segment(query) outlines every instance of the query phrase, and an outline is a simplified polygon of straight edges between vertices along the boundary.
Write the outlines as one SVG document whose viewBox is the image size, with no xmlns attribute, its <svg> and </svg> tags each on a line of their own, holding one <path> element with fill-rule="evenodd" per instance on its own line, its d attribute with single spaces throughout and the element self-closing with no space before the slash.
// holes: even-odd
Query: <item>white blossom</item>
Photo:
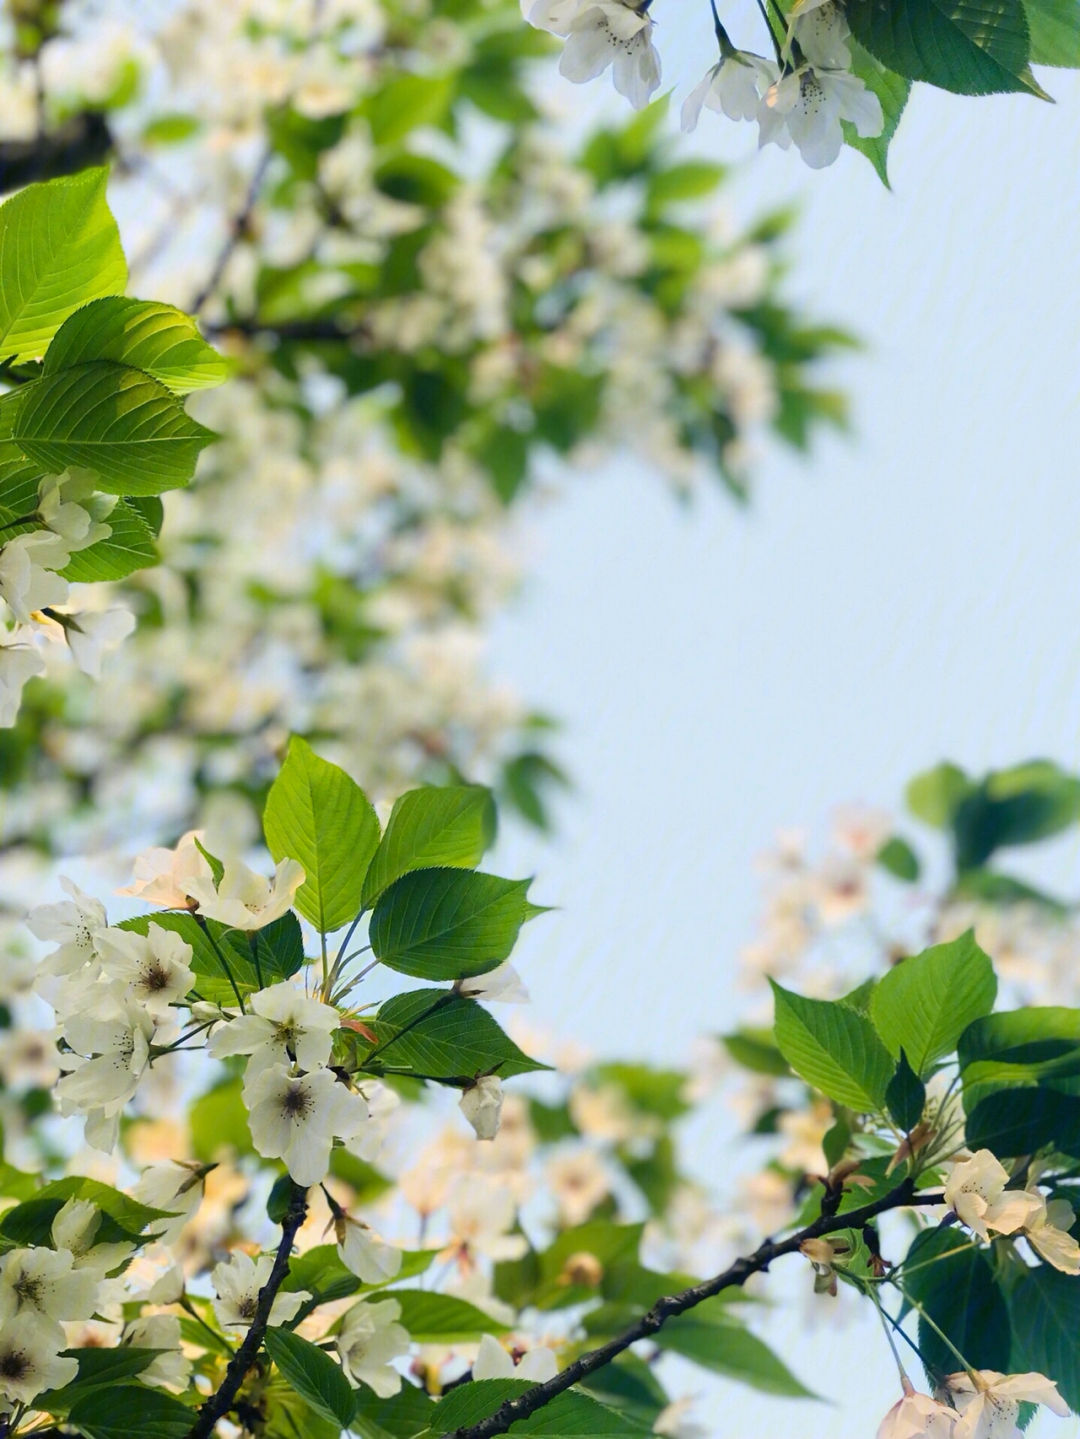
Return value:
<svg viewBox="0 0 1080 1439">
<path fill-rule="evenodd" d="M 213 1268 L 211 1279 L 217 1297 L 212 1302 L 219 1324 L 226 1329 L 248 1328 L 255 1317 L 260 1292 L 268 1282 L 273 1266 L 273 1256 L 263 1255 L 256 1261 L 240 1250 Z M 304 1302 L 311 1297 L 306 1291 L 285 1292 L 278 1290 L 269 1313 L 269 1327 L 277 1327 L 293 1319 Z"/>
<path fill-rule="evenodd" d="M 175 848 L 153 847 L 136 856 L 133 866 L 134 881 L 130 886 L 117 890 L 117 894 L 137 897 L 145 902 L 167 908 L 185 908 L 189 905 L 188 880 L 208 880 L 212 877 L 209 863 L 199 849 L 196 840 L 202 842 L 205 837 L 202 832 L 190 831 L 183 835 Z"/>
<path fill-rule="evenodd" d="M 543 1346 L 539 1346 L 526 1352 L 516 1364 L 510 1353 L 491 1335 L 485 1334 L 481 1339 L 477 1357 L 472 1366 L 472 1376 L 473 1380 L 512 1378 L 542 1383 L 555 1377 L 558 1371 L 558 1365 L 553 1351 Z"/>
<path fill-rule="evenodd" d="M 1069 1407 L 1058 1393 L 1055 1383 L 1041 1374 L 1032 1372 L 1007 1376 L 994 1371 L 977 1371 L 977 1382 L 966 1373 L 957 1373 L 948 1377 L 948 1387 L 960 1416 L 953 1429 L 953 1439 L 1019 1439 L 1021 1432 L 1016 1423 L 1020 1402 L 1028 1402 L 1044 1405 L 1060 1416 L 1068 1417 Z"/>
<path fill-rule="evenodd" d="M 347 1214 L 342 1214 L 334 1219 L 338 1255 L 344 1265 L 366 1284 L 376 1285 L 386 1283 L 394 1279 L 400 1271 L 402 1262 L 402 1251 L 386 1242 L 365 1223 Z"/>
<path fill-rule="evenodd" d="M 69 589 L 68 582 L 55 572 L 68 564 L 70 552 L 61 538 L 46 529 L 15 536 L 0 549 L 0 596 L 5 600 L 20 623 L 29 625 L 33 613 L 45 607 L 66 603 Z"/>
<path fill-rule="evenodd" d="M 176 1315 L 157 1314 L 140 1316 L 125 1324 L 122 1342 L 137 1348 L 145 1348 L 165 1351 L 156 1355 L 149 1365 L 138 1373 L 138 1382 L 155 1387 L 165 1387 L 179 1391 L 185 1388 L 192 1369 L 192 1362 L 180 1351 L 181 1337 L 180 1320 Z"/>
<path fill-rule="evenodd" d="M 167 1016 L 170 1006 L 183 1001 L 195 983 L 196 976 L 190 966 L 192 947 L 176 932 L 151 922 L 146 937 L 132 930 L 109 928 L 102 932 L 97 940 L 104 974 L 124 985 L 127 999 L 142 1005 L 159 1020 Z"/>
<path fill-rule="evenodd" d="M 64 617 L 63 626 L 67 643 L 78 668 L 93 679 L 101 679 L 102 661 L 105 654 L 119 647 L 135 629 L 136 621 L 131 611 L 123 607 L 116 607 L 101 611 L 87 611 Z"/>
<path fill-rule="evenodd" d="M 102 1213 L 92 1201 L 73 1197 L 66 1202 L 53 1220 L 51 1235 L 57 1251 L 65 1250 L 71 1253 L 74 1268 L 91 1270 L 98 1281 L 103 1280 L 108 1272 L 120 1266 L 134 1253 L 135 1245 L 128 1241 L 97 1243 L 96 1237 L 101 1225 Z"/>
<path fill-rule="evenodd" d="M 989 1239 L 989 1229 L 1008 1235 L 1019 1231 L 1045 1207 L 1040 1195 L 1017 1189 L 1007 1190 L 1008 1172 L 990 1150 L 984 1149 L 976 1152 L 971 1159 L 955 1164 L 946 1182 L 944 1194 L 945 1203 L 952 1207 L 960 1221 L 985 1240 Z"/>
<path fill-rule="evenodd" d="M 103 521 L 115 506 L 118 497 L 94 494 L 94 477 L 88 474 L 45 477 L 40 483 L 38 513 L 43 524 L 60 538 L 72 553 L 87 548 L 112 534 L 111 526 Z"/>
<path fill-rule="evenodd" d="M 644 6 L 638 7 L 619 0 L 537 0 L 526 16 L 533 26 L 567 38 L 560 62 L 560 73 L 575 83 L 583 83 L 597 77 L 612 65 L 615 89 L 639 109 L 644 108 L 660 83 L 660 59 L 652 44 L 652 23 Z"/>
<path fill-rule="evenodd" d="M 1023 1228 L 1024 1236 L 1042 1259 L 1064 1273 L 1080 1276 L 1080 1245 L 1070 1232 L 1075 1223 L 1075 1214 L 1067 1199 L 1043 1201 L 1042 1209 L 1029 1217 Z"/>
<path fill-rule="evenodd" d="M 834 0 L 825 0 L 825 3 L 802 7 L 799 13 L 792 16 L 789 42 L 785 49 L 785 57 L 790 56 L 792 39 L 796 42 L 806 62 L 818 68 L 845 70 L 851 69 L 851 52 L 846 42 L 850 35 L 850 29 L 841 6 Z"/>
<path fill-rule="evenodd" d="M 877 1432 L 877 1439 L 951 1439 L 954 1424 L 958 1416 L 956 1410 L 913 1388 L 906 1377 L 903 1382 L 904 1394 L 884 1417 Z"/>
<path fill-rule="evenodd" d="M 187 895 L 198 902 L 201 913 L 206 917 L 240 930 L 257 930 L 280 918 L 291 908 L 296 892 L 305 879 L 303 868 L 294 860 L 286 858 L 278 863 L 273 877 L 268 879 L 254 871 L 238 859 L 226 860 L 220 885 L 216 889 L 211 877 L 190 876 L 185 882 Z"/>
<path fill-rule="evenodd" d="M 71 899 L 37 907 L 27 916 L 27 926 L 38 939 L 57 943 L 59 947 L 48 955 L 41 968 L 44 973 L 52 975 L 72 974 L 98 957 L 98 941 L 108 928 L 106 910 L 100 901 L 85 893 L 68 878 L 61 875 L 59 883 Z"/>
<path fill-rule="evenodd" d="M 457 985 L 458 992 L 465 997 L 484 1001 L 521 1004 L 530 1002 L 529 993 L 518 972 L 508 960 L 486 973 L 459 981 Z"/>
<path fill-rule="evenodd" d="M 306 996 L 300 988 L 288 983 L 277 983 L 254 994 L 247 1000 L 249 1012 L 233 1019 L 213 1032 L 208 1045 L 210 1055 L 219 1059 L 234 1055 L 249 1055 L 246 1082 L 250 1085 L 263 1070 L 293 1060 L 306 1071 L 325 1066 L 331 1054 L 333 1032 L 339 1028 L 340 1017 L 336 1009 Z"/>
<path fill-rule="evenodd" d="M 177 1215 L 160 1230 L 162 1243 L 169 1246 L 177 1244 L 183 1228 L 196 1212 L 203 1196 L 207 1166 L 188 1161 L 166 1160 L 146 1167 L 130 1191 L 134 1198 L 147 1205 Z"/>
<path fill-rule="evenodd" d="M 497 1075 L 483 1076 L 463 1092 L 460 1102 L 461 1111 L 475 1131 L 478 1139 L 488 1141 L 494 1140 L 498 1132 L 503 1101 L 502 1083 Z"/>
<path fill-rule="evenodd" d="M 50 1328 L 62 1347 L 63 1337 L 60 1321 L 88 1320 L 95 1311 L 99 1281 L 93 1269 L 75 1269 L 72 1252 L 42 1247 L 13 1249 L 0 1262 L 0 1327 L 10 1327 L 14 1321 L 35 1320 Z"/>
<path fill-rule="evenodd" d="M 843 142 L 841 120 L 851 121 L 862 138 L 871 138 L 882 134 L 884 119 L 880 99 L 849 71 L 820 69 L 807 65 L 785 75 L 769 88 L 759 110 L 760 146 L 774 141 L 784 149 L 792 139 L 807 164 L 816 169 L 828 166 L 838 158 Z"/>
<path fill-rule="evenodd" d="M 368 1118 L 367 1104 L 361 1096 L 350 1092 L 327 1068 L 303 1075 L 292 1075 L 288 1067 L 279 1063 L 262 1071 L 245 1090 L 253 1147 L 265 1158 L 283 1158 L 294 1181 L 306 1187 L 319 1183 L 326 1177 L 334 1137 L 348 1140 L 361 1132 Z"/>
<path fill-rule="evenodd" d="M 89 1011 L 67 1015 L 63 1025 L 63 1035 L 73 1053 L 64 1053 L 61 1064 L 69 1071 L 59 1080 L 56 1091 L 64 1114 L 83 1113 L 87 1115 L 86 1139 L 94 1147 L 110 1152 L 117 1141 L 120 1113 L 133 1096 L 149 1060 L 149 1046 L 155 1028 L 152 1016 L 143 1007 L 132 1004 L 113 985 L 103 986 L 99 1002 Z"/>
<path fill-rule="evenodd" d="M 762 97 L 778 77 L 779 71 L 774 63 L 751 53 L 735 51 L 710 69 L 684 102 L 681 114 L 681 127 L 686 133 L 696 129 L 703 106 L 734 120 L 757 120 Z"/>
<path fill-rule="evenodd" d="M 74 1380 L 78 1371 L 78 1362 L 72 1357 L 60 1357 L 59 1350 L 66 1345 L 62 1330 L 58 1341 L 55 1326 L 27 1315 L 21 1315 L 15 1323 L 0 1324 L 0 1392 L 8 1402 L 29 1404 L 43 1391 L 60 1388 Z"/>
<path fill-rule="evenodd" d="M 28 681 L 45 673 L 45 661 L 37 649 L 27 641 L 29 631 L 22 629 L 7 631 L 0 629 L 0 728 L 10 728 L 16 723 L 21 703 L 23 689 Z"/>
<path fill-rule="evenodd" d="M 392 1360 L 408 1353 L 410 1344 L 409 1333 L 398 1322 L 402 1313 L 399 1301 L 388 1299 L 376 1303 L 360 1302 L 345 1314 L 337 1341 L 338 1349 L 344 1371 L 355 1383 L 368 1385 L 379 1398 L 390 1398 L 401 1390 L 401 1376 L 392 1366 Z"/>
</svg>

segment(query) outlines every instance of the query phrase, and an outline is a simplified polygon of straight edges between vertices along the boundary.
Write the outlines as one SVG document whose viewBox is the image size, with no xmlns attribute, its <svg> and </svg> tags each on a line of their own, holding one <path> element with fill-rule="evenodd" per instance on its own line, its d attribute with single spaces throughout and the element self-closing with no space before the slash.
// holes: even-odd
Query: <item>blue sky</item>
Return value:
<svg viewBox="0 0 1080 1439">
<path fill-rule="evenodd" d="M 553 847 L 516 835 L 503 842 L 502 864 L 538 876 L 535 898 L 562 908 L 531 926 L 520 949 L 538 1020 L 603 1051 L 677 1061 L 696 1032 L 728 1027 L 738 1008 L 732 989 L 736 951 L 751 936 L 758 899 L 752 862 L 781 826 L 814 824 L 845 799 L 898 807 L 907 778 L 946 755 L 973 769 L 1043 754 L 1080 769 L 1080 489 L 1076 464 L 1080 226 L 1080 77 L 1043 71 L 1056 107 L 1021 96 L 969 101 L 918 88 L 894 146 L 892 194 L 854 153 L 817 175 L 775 148 L 752 160 L 753 130 L 706 115 L 693 148 L 739 164 L 733 195 L 740 214 L 799 198 L 803 217 L 791 243 L 793 295 L 861 333 L 869 349 L 842 367 L 853 401 L 855 434 L 821 443 L 809 465 L 775 452 L 764 461 L 751 511 L 740 515 L 717 493 L 686 511 L 629 459 L 564 481 L 562 496 L 533 521 L 531 577 L 522 600 L 496 631 L 492 665 L 532 700 L 565 721 L 561 751 L 578 784 Z M 797 1409 L 716 1384 L 700 1409 L 726 1439 L 760 1439 L 797 1428 L 801 1439 L 863 1439 L 874 1432 L 895 1384 L 881 1337 L 864 1328 L 803 1338 L 786 1319 L 770 1331 L 797 1368 L 840 1404 Z M 681 18 L 662 27 L 666 80 L 676 84 L 676 102 L 699 75 L 709 28 Z M 700 1171 L 719 1181 L 731 1158 L 700 1134 L 694 1148 Z M 1076 890 L 1078 850 L 1070 844 L 1055 855 L 1055 879 Z M 1080 1425 L 1045 1418 L 1036 1433 L 1073 1435 Z"/>
</svg>

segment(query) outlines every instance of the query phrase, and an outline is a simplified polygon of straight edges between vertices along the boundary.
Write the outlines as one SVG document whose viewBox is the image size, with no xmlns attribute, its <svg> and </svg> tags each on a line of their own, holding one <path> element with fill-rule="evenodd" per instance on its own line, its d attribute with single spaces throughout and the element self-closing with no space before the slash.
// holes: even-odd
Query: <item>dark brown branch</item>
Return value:
<svg viewBox="0 0 1080 1439">
<path fill-rule="evenodd" d="M 942 1203 L 941 1193 L 915 1193 L 912 1179 L 907 1179 L 883 1198 L 844 1214 L 826 1215 L 783 1241 L 766 1240 L 752 1255 L 738 1259 L 723 1273 L 672 1295 L 661 1298 L 643 1317 L 608 1343 L 581 1356 L 553 1378 L 504 1403 L 494 1414 L 476 1424 L 456 1430 L 450 1439 L 490 1439 L 507 1431 L 513 1423 L 535 1412 L 575 1384 L 605 1366 L 636 1342 L 656 1334 L 667 1321 L 730 1288 L 741 1286 L 754 1274 L 765 1271 L 775 1259 L 797 1252 L 805 1241 L 847 1228 L 860 1229 L 869 1220 L 886 1211 L 904 1206 Z"/>
<path fill-rule="evenodd" d="M 27 140 L 6 140 L 0 143 L 0 195 L 32 183 L 76 173 L 86 168 L 104 163 L 113 150 L 113 139 L 105 115 L 96 111 L 84 111 L 72 116 L 55 130 Z"/>
<path fill-rule="evenodd" d="M 296 1233 L 303 1223 L 307 1213 L 307 1191 L 294 1184 L 292 1197 L 282 1225 L 282 1235 L 271 1272 L 266 1284 L 259 1292 L 255 1315 L 246 1336 L 229 1363 L 222 1385 L 200 1408 L 196 1421 L 188 1432 L 187 1439 L 209 1439 L 219 1419 L 227 1415 L 248 1372 L 254 1363 L 265 1336 L 272 1307 L 278 1292 L 288 1273 L 290 1256 Z"/>
<path fill-rule="evenodd" d="M 216 291 L 236 247 L 247 234 L 263 182 L 274 153 L 272 147 L 267 146 L 260 158 L 253 173 L 241 208 L 230 222 L 227 235 L 206 282 L 191 304 L 191 312 L 197 315 Z"/>
</svg>

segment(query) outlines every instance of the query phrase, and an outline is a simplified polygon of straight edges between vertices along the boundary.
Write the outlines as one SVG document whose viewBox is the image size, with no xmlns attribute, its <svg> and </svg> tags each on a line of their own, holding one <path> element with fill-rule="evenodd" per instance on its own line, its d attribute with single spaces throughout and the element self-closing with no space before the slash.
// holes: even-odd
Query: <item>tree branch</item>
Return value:
<svg viewBox="0 0 1080 1439">
<path fill-rule="evenodd" d="M 282 1235 L 271 1272 L 266 1284 L 259 1292 L 255 1315 L 246 1336 L 229 1363 L 222 1385 L 200 1408 L 196 1421 L 188 1432 L 186 1439 L 209 1439 L 218 1421 L 228 1413 L 247 1374 L 255 1360 L 264 1338 L 273 1304 L 281 1285 L 288 1274 L 290 1254 L 296 1233 L 305 1220 L 307 1212 L 307 1191 L 294 1184 L 292 1197 L 282 1225 Z"/>
<path fill-rule="evenodd" d="M 861 1229 L 866 1222 L 885 1211 L 905 1206 L 942 1203 L 941 1193 L 917 1194 L 910 1178 L 882 1198 L 845 1214 L 826 1215 L 783 1241 L 766 1240 L 752 1255 L 737 1259 L 729 1268 L 717 1276 L 659 1300 L 643 1317 L 608 1343 L 581 1356 L 553 1378 L 504 1403 L 494 1414 L 476 1424 L 458 1429 L 449 1439 L 490 1439 L 507 1431 L 513 1423 L 535 1412 L 581 1380 L 609 1363 L 634 1343 L 657 1333 L 669 1319 L 681 1314 L 728 1288 L 742 1286 L 753 1274 L 766 1271 L 773 1260 L 798 1251 L 805 1241 L 847 1228 Z"/>
<path fill-rule="evenodd" d="M 76 173 L 88 167 L 103 164 L 112 152 L 113 140 L 105 115 L 97 111 L 83 111 L 73 115 L 55 130 L 27 140 L 5 140 L 0 143 L 0 195 L 32 183 Z"/>
<path fill-rule="evenodd" d="M 216 291 L 235 249 L 247 232 L 262 185 L 274 153 L 273 148 L 268 144 L 260 158 L 253 173 L 241 208 L 230 222 L 227 235 L 206 282 L 193 301 L 191 307 L 191 313 L 197 315 Z"/>
</svg>

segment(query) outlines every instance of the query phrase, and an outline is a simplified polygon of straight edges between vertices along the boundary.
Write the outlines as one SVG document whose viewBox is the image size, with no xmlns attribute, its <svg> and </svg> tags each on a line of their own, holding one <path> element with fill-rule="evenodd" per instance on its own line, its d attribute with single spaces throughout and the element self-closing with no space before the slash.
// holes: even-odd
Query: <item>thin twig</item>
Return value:
<svg viewBox="0 0 1080 1439">
<path fill-rule="evenodd" d="M 216 291 L 234 251 L 247 230 L 268 168 L 274 153 L 272 147 L 267 146 L 256 165 L 241 208 L 230 222 L 228 233 L 207 280 L 192 303 L 191 313 L 197 315 Z"/>
<path fill-rule="evenodd" d="M 255 1314 L 247 1335 L 229 1362 L 222 1385 L 200 1408 L 196 1421 L 188 1432 L 186 1439 L 209 1439 L 220 1419 L 228 1413 L 247 1374 L 254 1363 L 267 1329 L 274 1300 L 288 1273 L 290 1255 L 295 1236 L 307 1216 L 307 1191 L 294 1184 L 292 1197 L 282 1225 L 282 1236 L 267 1283 L 259 1292 Z"/>
<path fill-rule="evenodd" d="M 883 1198 L 848 1213 L 822 1217 L 783 1241 L 766 1240 L 752 1255 L 737 1259 L 724 1273 L 659 1300 L 643 1317 L 608 1343 L 581 1356 L 553 1378 L 502 1404 L 492 1416 L 455 1431 L 451 1439 L 490 1439 L 507 1431 L 513 1423 L 539 1410 L 557 1396 L 606 1365 L 639 1340 L 651 1337 L 670 1319 L 689 1310 L 729 1288 L 742 1286 L 754 1274 L 766 1271 L 775 1259 L 797 1252 L 805 1241 L 847 1228 L 858 1229 L 869 1220 L 886 1211 L 905 1206 L 942 1203 L 941 1193 L 916 1193 L 910 1177 Z"/>
</svg>

